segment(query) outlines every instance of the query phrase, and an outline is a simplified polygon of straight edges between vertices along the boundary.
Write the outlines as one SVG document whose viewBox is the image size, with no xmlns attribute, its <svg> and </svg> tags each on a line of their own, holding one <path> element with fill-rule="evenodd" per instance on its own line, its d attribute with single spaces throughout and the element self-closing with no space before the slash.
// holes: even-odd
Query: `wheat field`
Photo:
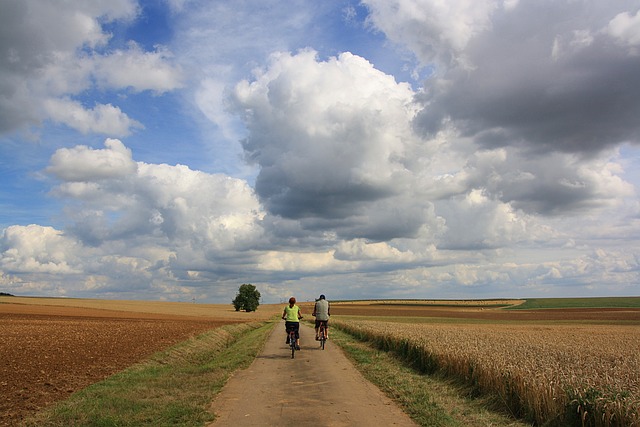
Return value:
<svg viewBox="0 0 640 427">
<path fill-rule="evenodd" d="M 428 372 L 441 372 L 458 378 L 473 386 L 480 392 L 494 394 L 516 417 L 530 420 L 540 425 L 640 426 L 640 328 L 636 325 L 596 325 L 468 324 L 443 324 L 423 323 L 415 324 L 362 320 L 334 321 L 341 329 L 376 343 L 381 347 L 398 352 Z"/>
</svg>

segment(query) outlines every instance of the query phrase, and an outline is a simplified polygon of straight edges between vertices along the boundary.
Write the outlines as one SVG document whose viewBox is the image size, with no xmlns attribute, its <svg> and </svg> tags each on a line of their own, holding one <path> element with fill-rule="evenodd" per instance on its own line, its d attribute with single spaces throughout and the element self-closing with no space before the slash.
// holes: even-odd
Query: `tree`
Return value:
<svg viewBox="0 0 640 427">
<path fill-rule="evenodd" d="M 247 312 L 255 311 L 259 305 L 259 302 L 261 295 L 254 285 L 250 284 L 242 284 L 239 288 L 238 292 L 235 298 L 232 303 L 236 311 L 244 310 Z"/>
</svg>

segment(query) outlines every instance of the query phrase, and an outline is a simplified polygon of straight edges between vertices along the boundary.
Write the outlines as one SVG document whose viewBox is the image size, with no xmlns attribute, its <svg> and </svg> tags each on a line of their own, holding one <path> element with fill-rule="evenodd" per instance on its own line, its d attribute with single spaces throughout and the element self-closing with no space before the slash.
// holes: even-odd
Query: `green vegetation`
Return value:
<svg viewBox="0 0 640 427">
<path fill-rule="evenodd" d="M 586 297 L 584 298 L 541 298 L 527 299 L 523 304 L 508 308 L 509 310 L 536 309 L 549 309 L 572 308 L 640 308 L 640 297 Z"/>
<path fill-rule="evenodd" d="M 176 426 L 201 426 L 215 418 L 208 410 L 214 395 L 222 388 L 231 372 L 250 364 L 261 349 L 275 322 L 231 325 L 209 331 L 155 355 L 149 360 L 126 370 L 76 393 L 69 398 L 38 414 L 26 422 L 26 426 Z"/>
<path fill-rule="evenodd" d="M 471 388 L 439 375 L 425 375 L 421 369 L 409 361 L 400 359 L 391 352 L 381 351 L 370 344 L 359 340 L 337 328 L 332 328 L 331 342 L 340 346 L 362 374 L 402 407 L 405 412 L 419 425 L 437 427 L 472 426 L 523 426 L 527 425 L 513 419 L 509 415 L 500 413 L 491 409 L 494 405 L 487 399 L 472 397 L 473 392 Z"/>
<path fill-rule="evenodd" d="M 257 310 L 259 303 L 261 295 L 254 285 L 250 284 L 242 284 L 239 288 L 239 290 L 235 298 L 232 303 L 236 311 L 244 310 L 247 312 L 251 312 Z"/>
</svg>

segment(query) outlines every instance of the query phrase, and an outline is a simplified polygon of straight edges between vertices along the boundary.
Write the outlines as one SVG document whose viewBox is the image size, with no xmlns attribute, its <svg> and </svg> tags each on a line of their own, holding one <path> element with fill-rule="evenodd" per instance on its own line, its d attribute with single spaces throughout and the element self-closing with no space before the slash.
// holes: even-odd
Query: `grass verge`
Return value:
<svg viewBox="0 0 640 427">
<path fill-rule="evenodd" d="M 529 425 L 513 419 L 507 414 L 502 414 L 490 408 L 494 406 L 490 399 L 473 397 L 473 390 L 452 380 L 438 375 L 426 375 L 411 367 L 410 363 L 401 360 L 389 352 L 380 350 L 334 327 L 331 333 L 331 342 L 339 345 L 361 373 L 398 404 L 417 423 L 422 426 L 443 427 L 473 426 L 482 427 L 490 426 L 499 427 L 523 427 Z"/>
<path fill-rule="evenodd" d="M 44 410 L 25 422 L 24 426 L 94 426 L 98 427 L 119 426 L 201 426 L 214 419 L 210 406 L 214 396 L 219 392 L 232 372 L 249 365 L 261 349 L 275 323 L 256 323 L 229 325 L 212 330 L 156 354 L 146 361 L 73 394 L 70 398 Z"/>
<path fill-rule="evenodd" d="M 522 304 L 507 308 L 509 310 L 549 309 L 576 308 L 640 308 L 640 297 L 585 297 L 581 298 L 538 298 L 528 299 Z"/>
</svg>

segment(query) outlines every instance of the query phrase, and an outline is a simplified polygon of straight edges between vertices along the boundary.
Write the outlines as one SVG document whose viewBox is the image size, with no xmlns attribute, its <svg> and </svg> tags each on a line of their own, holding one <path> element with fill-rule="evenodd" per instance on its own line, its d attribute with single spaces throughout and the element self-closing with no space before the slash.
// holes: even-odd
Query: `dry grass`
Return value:
<svg viewBox="0 0 640 427">
<path fill-rule="evenodd" d="M 227 304 L 198 304 L 183 302 L 144 301 L 59 298 L 11 297 L 0 297 L 0 304 L 30 305 L 35 309 L 39 306 L 48 307 L 49 313 L 51 307 L 71 307 L 115 311 L 128 313 L 132 312 L 140 313 L 195 317 L 205 319 L 227 320 L 234 321 L 263 321 L 268 320 L 280 313 L 282 305 L 278 304 L 261 304 L 256 312 L 236 312 L 231 303 Z M 109 317 L 114 316 L 110 312 Z"/>
<path fill-rule="evenodd" d="M 538 424 L 563 425 L 576 422 L 580 425 L 605 426 L 640 426 L 640 328 L 635 326 L 583 325 L 542 325 L 412 324 L 387 322 L 357 321 L 344 322 L 334 321 L 347 331 L 376 342 L 384 348 L 394 350 L 411 359 L 424 370 L 444 372 L 472 384 L 478 392 L 494 394 L 517 417 L 532 420 Z"/>
</svg>

